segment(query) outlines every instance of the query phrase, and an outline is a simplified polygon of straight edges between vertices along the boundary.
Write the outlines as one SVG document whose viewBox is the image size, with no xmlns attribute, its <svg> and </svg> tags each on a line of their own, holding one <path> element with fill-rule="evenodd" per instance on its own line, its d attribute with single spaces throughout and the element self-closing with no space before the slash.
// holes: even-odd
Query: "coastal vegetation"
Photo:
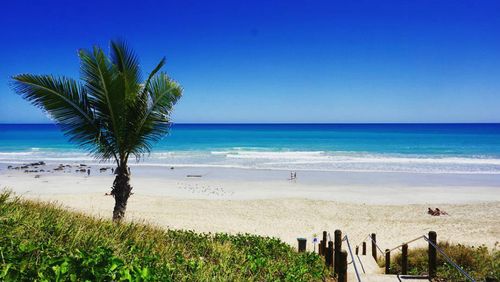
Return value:
<svg viewBox="0 0 500 282">
<path fill-rule="evenodd" d="M 487 278 L 495 278 L 500 281 L 500 250 L 496 247 L 490 250 L 485 246 L 476 247 L 459 244 L 454 244 L 447 242 L 442 242 L 437 244 L 450 258 L 472 276 L 477 281 L 483 281 Z M 428 248 L 409 248 L 408 255 L 408 274 L 414 275 L 418 275 L 427 273 L 428 267 Z M 461 273 L 445 260 L 442 255 L 438 254 L 437 259 L 437 276 L 439 281 L 465 281 Z M 401 265 L 402 257 L 400 253 L 392 259 L 390 269 L 393 274 L 401 273 Z M 379 260 L 381 267 L 385 260 L 381 258 Z"/>
<path fill-rule="evenodd" d="M 201 234 L 191 231 L 165 230 L 148 225 L 136 223 L 115 223 L 109 220 L 96 219 L 82 214 L 65 210 L 54 204 L 31 201 L 18 198 L 5 191 L 0 193 L 0 276 L 0 281 L 208 281 L 321 281 L 327 275 L 322 258 L 312 253 L 298 253 L 291 247 L 278 239 L 246 234 L 235 235 L 221 234 Z"/>
<path fill-rule="evenodd" d="M 182 95 L 182 87 L 161 70 L 165 63 L 164 57 L 149 74 L 145 80 L 142 79 L 138 58 L 124 42 L 112 41 L 110 45 L 110 55 L 106 55 L 102 48 L 96 46 L 91 50 L 79 50 L 81 82 L 67 77 L 58 77 L 51 75 L 20 74 L 13 77 L 14 90 L 31 103 L 45 111 L 60 127 L 70 140 L 86 150 L 97 159 L 103 161 L 114 161 L 117 166 L 115 170 L 116 177 L 110 194 L 115 198 L 113 219 L 119 221 L 124 217 L 128 199 L 132 193 L 128 163 L 129 157 L 132 155 L 139 159 L 151 150 L 153 143 L 159 140 L 168 132 L 170 125 L 170 115 L 174 105 Z"/>
</svg>

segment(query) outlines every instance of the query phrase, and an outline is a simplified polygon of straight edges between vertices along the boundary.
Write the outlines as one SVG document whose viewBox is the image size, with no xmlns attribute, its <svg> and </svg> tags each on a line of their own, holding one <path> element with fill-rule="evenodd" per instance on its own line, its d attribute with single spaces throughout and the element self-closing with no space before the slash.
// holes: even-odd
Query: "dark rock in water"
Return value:
<svg viewBox="0 0 500 282">
<path fill-rule="evenodd" d="M 40 172 L 45 172 L 45 170 L 43 169 L 41 169 Z"/>
<path fill-rule="evenodd" d="M 81 167 L 86 167 L 86 165 L 84 164 L 80 164 Z"/>
<path fill-rule="evenodd" d="M 24 173 L 28 173 L 29 171 L 28 170 L 24 170 Z"/>
<path fill-rule="evenodd" d="M 171 170 L 175 170 L 174 169 L 173 165 L 172 167 L 170 167 Z"/>
<path fill-rule="evenodd" d="M 100 172 L 104 172 L 107 171 L 108 168 L 100 168 L 99 170 Z"/>
<path fill-rule="evenodd" d="M 34 178 L 40 178 L 40 175 L 35 175 Z"/>
<path fill-rule="evenodd" d="M 21 169 L 26 169 L 29 167 L 27 165 L 23 165 L 22 164 Z"/>
<path fill-rule="evenodd" d="M 14 168 L 10 165 L 6 168 L 10 169 Z"/>
</svg>

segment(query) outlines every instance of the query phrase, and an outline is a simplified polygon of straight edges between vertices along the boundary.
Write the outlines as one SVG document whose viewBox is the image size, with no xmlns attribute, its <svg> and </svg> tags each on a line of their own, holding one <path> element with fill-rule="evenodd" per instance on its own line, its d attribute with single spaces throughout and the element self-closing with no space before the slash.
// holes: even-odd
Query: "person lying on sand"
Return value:
<svg viewBox="0 0 500 282">
<path fill-rule="evenodd" d="M 435 209 L 435 210 L 438 214 L 439 215 L 450 215 L 445 211 L 443 211 L 438 208 Z"/>
<path fill-rule="evenodd" d="M 428 210 L 428 212 L 427 213 L 433 216 L 439 216 L 439 213 L 438 212 L 434 210 L 429 207 Z"/>
<path fill-rule="evenodd" d="M 450 214 L 446 213 L 448 212 L 442 211 L 438 208 L 437 208 L 434 210 L 430 208 L 428 208 L 428 212 L 427 213 L 433 216 L 448 215 Z"/>
</svg>

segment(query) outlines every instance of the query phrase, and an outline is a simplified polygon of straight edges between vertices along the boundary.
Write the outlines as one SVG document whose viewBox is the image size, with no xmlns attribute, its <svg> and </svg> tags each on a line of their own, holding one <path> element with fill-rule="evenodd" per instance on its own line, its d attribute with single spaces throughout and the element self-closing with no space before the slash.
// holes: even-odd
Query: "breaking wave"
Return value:
<svg viewBox="0 0 500 282">
<path fill-rule="evenodd" d="M 174 166 L 185 167 L 210 167 L 252 169 L 287 170 L 338 171 L 389 172 L 430 173 L 490 174 L 500 174 L 500 159 L 487 156 L 450 156 L 368 153 L 333 151 L 278 151 L 249 148 L 230 148 L 226 150 L 200 151 L 187 150 L 183 151 L 153 152 L 136 165 Z M 17 152 L 0 152 L 0 162 L 7 163 L 22 163 L 42 160 L 48 163 L 67 163 L 75 162 L 98 163 L 95 159 L 81 151 L 75 150 L 64 150 L 33 148 L 29 151 Z"/>
</svg>

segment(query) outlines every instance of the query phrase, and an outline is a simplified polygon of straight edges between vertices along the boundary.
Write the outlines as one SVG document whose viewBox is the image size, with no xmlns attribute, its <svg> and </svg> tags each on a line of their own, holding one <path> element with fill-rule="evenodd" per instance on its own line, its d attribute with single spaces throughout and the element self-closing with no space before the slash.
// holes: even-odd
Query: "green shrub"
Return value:
<svg viewBox="0 0 500 282">
<path fill-rule="evenodd" d="M 77 213 L 67 211 L 53 204 L 24 200 L 12 196 L 7 192 L 0 192 L 0 281 L 322 281 L 327 274 L 320 257 L 311 253 L 298 253 L 291 247 L 278 239 L 245 234 L 234 235 L 222 234 L 200 234 L 192 231 L 166 230 L 142 224 L 132 223 L 116 224 L 110 221 L 93 218 Z"/>
<path fill-rule="evenodd" d="M 446 242 L 441 242 L 437 244 L 450 258 L 470 275 L 479 282 L 487 277 L 493 277 L 500 280 L 500 250 L 497 249 L 497 246 L 490 251 L 485 245 L 477 247 L 454 244 Z M 409 248 L 408 255 L 408 274 L 417 275 L 428 274 L 428 248 Z M 437 275 L 441 280 L 448 281 L 465 281 L 464 277 L 461 273 L 445 260 L 443 256 L 438 251 L 437 260 Z M 399 253 L 391 258 L 391 273 L 401 273 L 401 267 L 402 255 Z M 382 258 L 381 262 L 383 265 L 384 261 Z"/>
</svg>

